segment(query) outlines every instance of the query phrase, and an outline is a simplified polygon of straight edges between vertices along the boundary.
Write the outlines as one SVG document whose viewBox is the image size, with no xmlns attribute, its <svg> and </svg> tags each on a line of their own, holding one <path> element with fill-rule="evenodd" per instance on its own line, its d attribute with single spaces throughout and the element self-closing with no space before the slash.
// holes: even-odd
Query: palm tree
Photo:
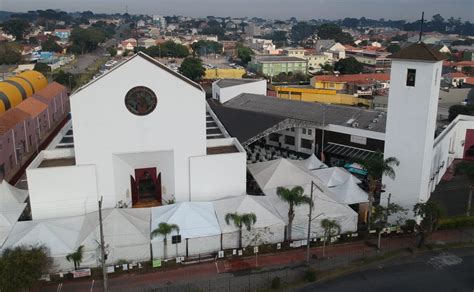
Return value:
<svg viewBox="0 0 474 292">
<path fill-rule="evenodd" d="M 464 162 L 456 166 L 456 172 L 461 174 L 465 174 L 468 177 L 470 185 L 469 187 L 470 189 L 469 193 L 467 206 L 466 211 L 466 216 L 470 216 L 471 211 L 472 197 L 474 186 L 474 163 L 470 163 Z"/>
<path fill-rule="evenodd" d="M 321 221 L 321 226 L 324 230 L 323 252 L 323 257 L 325 257 L 325 250 L 326 242 L 330 242 L 331 237 L 334 236 L 338 235 L 341 231 L 341 227 L 336 220 L 331 220 L 326 218 Z"/>
<path fill-rule="evenodd" d="M 277 193 L 278 197 L 289 204 L 288 219 L 288 228 L 287 226 L 288 241 L 292 241 L 292 223 L 295 216 L 294 207 L 304 204 L 307 204 L 313 207 L 313 202 L 310 197 L 304 195 L 304 189 L 300 186 L 296 186 L 290 189 L 283 187 L 277 187 Z"/>
<path fill-rule="evenodd" d="M 164 237 L 164 249 L 163 258 L 166 259 L 167 255 L 167 236 L 173 232 L 173 231 L 177 231 L 178 235 L 180 230 L 178 225 L 174 224 L 169 224 L 164 222 L 160 222 L 162 223 L 159 223 L 158 228 L 154 229 L 151 234 L 152 238 L 156 236 L 161 235 Z"/>
<path fill-rule="evenodd" d="M 235 226 L 235 227 L 239 228 L 239 248 L 242 248 L 242 229 L 244 225 L 249 232 L 251 229 L 252 225 L 256 223 L 257 219 L 256 215 L 253 213 L 246 213 L 242 214 L 234 213 L 227 213 L 225 217 L 225 220 L 228 226 L 232 220 Z"/>
<path fill-rule="evenodd" d="M 65 256 L 67 261 L 71 261 L 72 260 L 74 264 L 74 268 L 76 271 L 79 267 L 83 259 L 83 253 L 84 245 L 82 245 L 78 247 L 76 251 Z"/>
<path fill-rule="evenodd" d="M 381 182 L 382 176 L 386 175 L 392 179 L 394 179 L 396 175 L 393 167 L 399 165 L 399 160 L 394 157 L 389 157 L 384 159 L 382 152 L 377 152 L 368 159 L 358 162 L 367 173 L 369 189 L 368 196 L 369 204 L 368 209 L 367 224 L 367 228 L 370 232 L 371 218 L 372 208 L 375 194 L 379 188 Z"/>
</svg>

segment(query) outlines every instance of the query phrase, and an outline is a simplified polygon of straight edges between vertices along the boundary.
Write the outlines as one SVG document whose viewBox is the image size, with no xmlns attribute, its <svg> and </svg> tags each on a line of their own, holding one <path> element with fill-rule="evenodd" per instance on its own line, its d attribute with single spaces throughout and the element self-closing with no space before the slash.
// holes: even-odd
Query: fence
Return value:
<svg viewBox="0 0 474 292">
<path fill-rule="evenodd" d="M 301 261 L 288 267 L 272 268 L 270 269 L 218 274 L 215 278 L 203 280 L 184 281 L 179 283 L 173 283 L 151 284 L 147 287 L 143 287 L 141 291 L 151 291 L 156 292 L 167 291 L 220 291 L 224 292 L 243 291 L 255 291 L 263 289 L 270 289 L 274 278 L 279 277 L 282 284 L 294 283 L 303 279 L 304 275 L 308 268 L 303 261 Z M 416 247 L 417 238 L 412 234 L 393 237 L 382 237 L 381 246 L 381 251 L 376 250 L 377 237 L 370 238 L 370 241 L 360 241 L 351 243 L 330 245 L 326 247 L 326 257 L 322 259 L 322 248 L 320 247 L 311 249 L 312 258 L 311 256 L 310 266 L 318 272 L 327 271 L 339 268 L 349 267 L 359 260 L 375 258 L 377 256 L 382 256 L 388 253 Z M 469 229 L 465 230 L 443 230 L 433 234 L 428 243 L 433 244 L 441 244 L 474 242 L 474 229 Z M 299 249 L 294 253 L 304 253 L 304 249 Z M 278 255 L 266 255 L 269 256 L 280 256 Z"/>
</svg>

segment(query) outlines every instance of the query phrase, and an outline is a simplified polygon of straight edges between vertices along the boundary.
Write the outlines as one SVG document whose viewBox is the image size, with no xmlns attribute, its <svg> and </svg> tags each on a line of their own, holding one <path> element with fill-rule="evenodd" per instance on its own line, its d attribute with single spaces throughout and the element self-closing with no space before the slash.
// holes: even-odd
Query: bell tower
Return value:
<svg viewBox="0 0 474 292">
<path fill-rule="evenodd" d="M 384 158 L 395 157 L 400 161 L 400 165 L 395 168 L 396 176 L 394 180 L 384 176 L 385 193 L 381 196 L 381 204 L 386 205 L 388 194 L 392 194 L 391 201 L 411 210 L 416 203 L 427 201 L 430 195 L 431 164 L 436 125 L 436 120 L 438 104 L 442 62 L 445 58 L 444 55 L 432 49 L 422 42 L 418 42 L 405 48 L 391 56 L 392 62 L 391 69 L 390 84 L 384 153 Z"/>
</svg>

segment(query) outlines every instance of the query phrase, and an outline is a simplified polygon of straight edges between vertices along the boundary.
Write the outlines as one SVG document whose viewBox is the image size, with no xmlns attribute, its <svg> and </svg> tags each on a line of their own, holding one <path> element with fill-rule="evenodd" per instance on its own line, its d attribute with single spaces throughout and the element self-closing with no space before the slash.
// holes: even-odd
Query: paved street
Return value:
<svg viewBox="0 0 474 292">
<path fill-rule="evenodd" d="M 407 291 L 474 291 L 474 250 L 470 249 L 453 250 L 446 252 L 432 252 L 401 260 L 398 259 L 370 269 L 323 283 L 313 284 L 299 290 L 300 291 L 320 291 L 345 292 L 349 291 L 353 292 L 358 291 Z"/>
</svg>

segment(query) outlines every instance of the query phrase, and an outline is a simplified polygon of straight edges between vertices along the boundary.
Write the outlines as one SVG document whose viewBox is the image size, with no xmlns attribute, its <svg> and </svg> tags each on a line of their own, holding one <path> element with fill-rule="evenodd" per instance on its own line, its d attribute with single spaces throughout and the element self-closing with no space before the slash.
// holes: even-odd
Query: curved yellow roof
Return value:
<svg viewBox="0 0 474 292">
<path fill-rule="evenodd" d="M 25 71 L 0 83 L 0 113 L 5 111 L 17 105 L 23 101 L 23 100 L 46 87 L 48 82 L 44 75 L 37 71 Z"/>
</svg>

